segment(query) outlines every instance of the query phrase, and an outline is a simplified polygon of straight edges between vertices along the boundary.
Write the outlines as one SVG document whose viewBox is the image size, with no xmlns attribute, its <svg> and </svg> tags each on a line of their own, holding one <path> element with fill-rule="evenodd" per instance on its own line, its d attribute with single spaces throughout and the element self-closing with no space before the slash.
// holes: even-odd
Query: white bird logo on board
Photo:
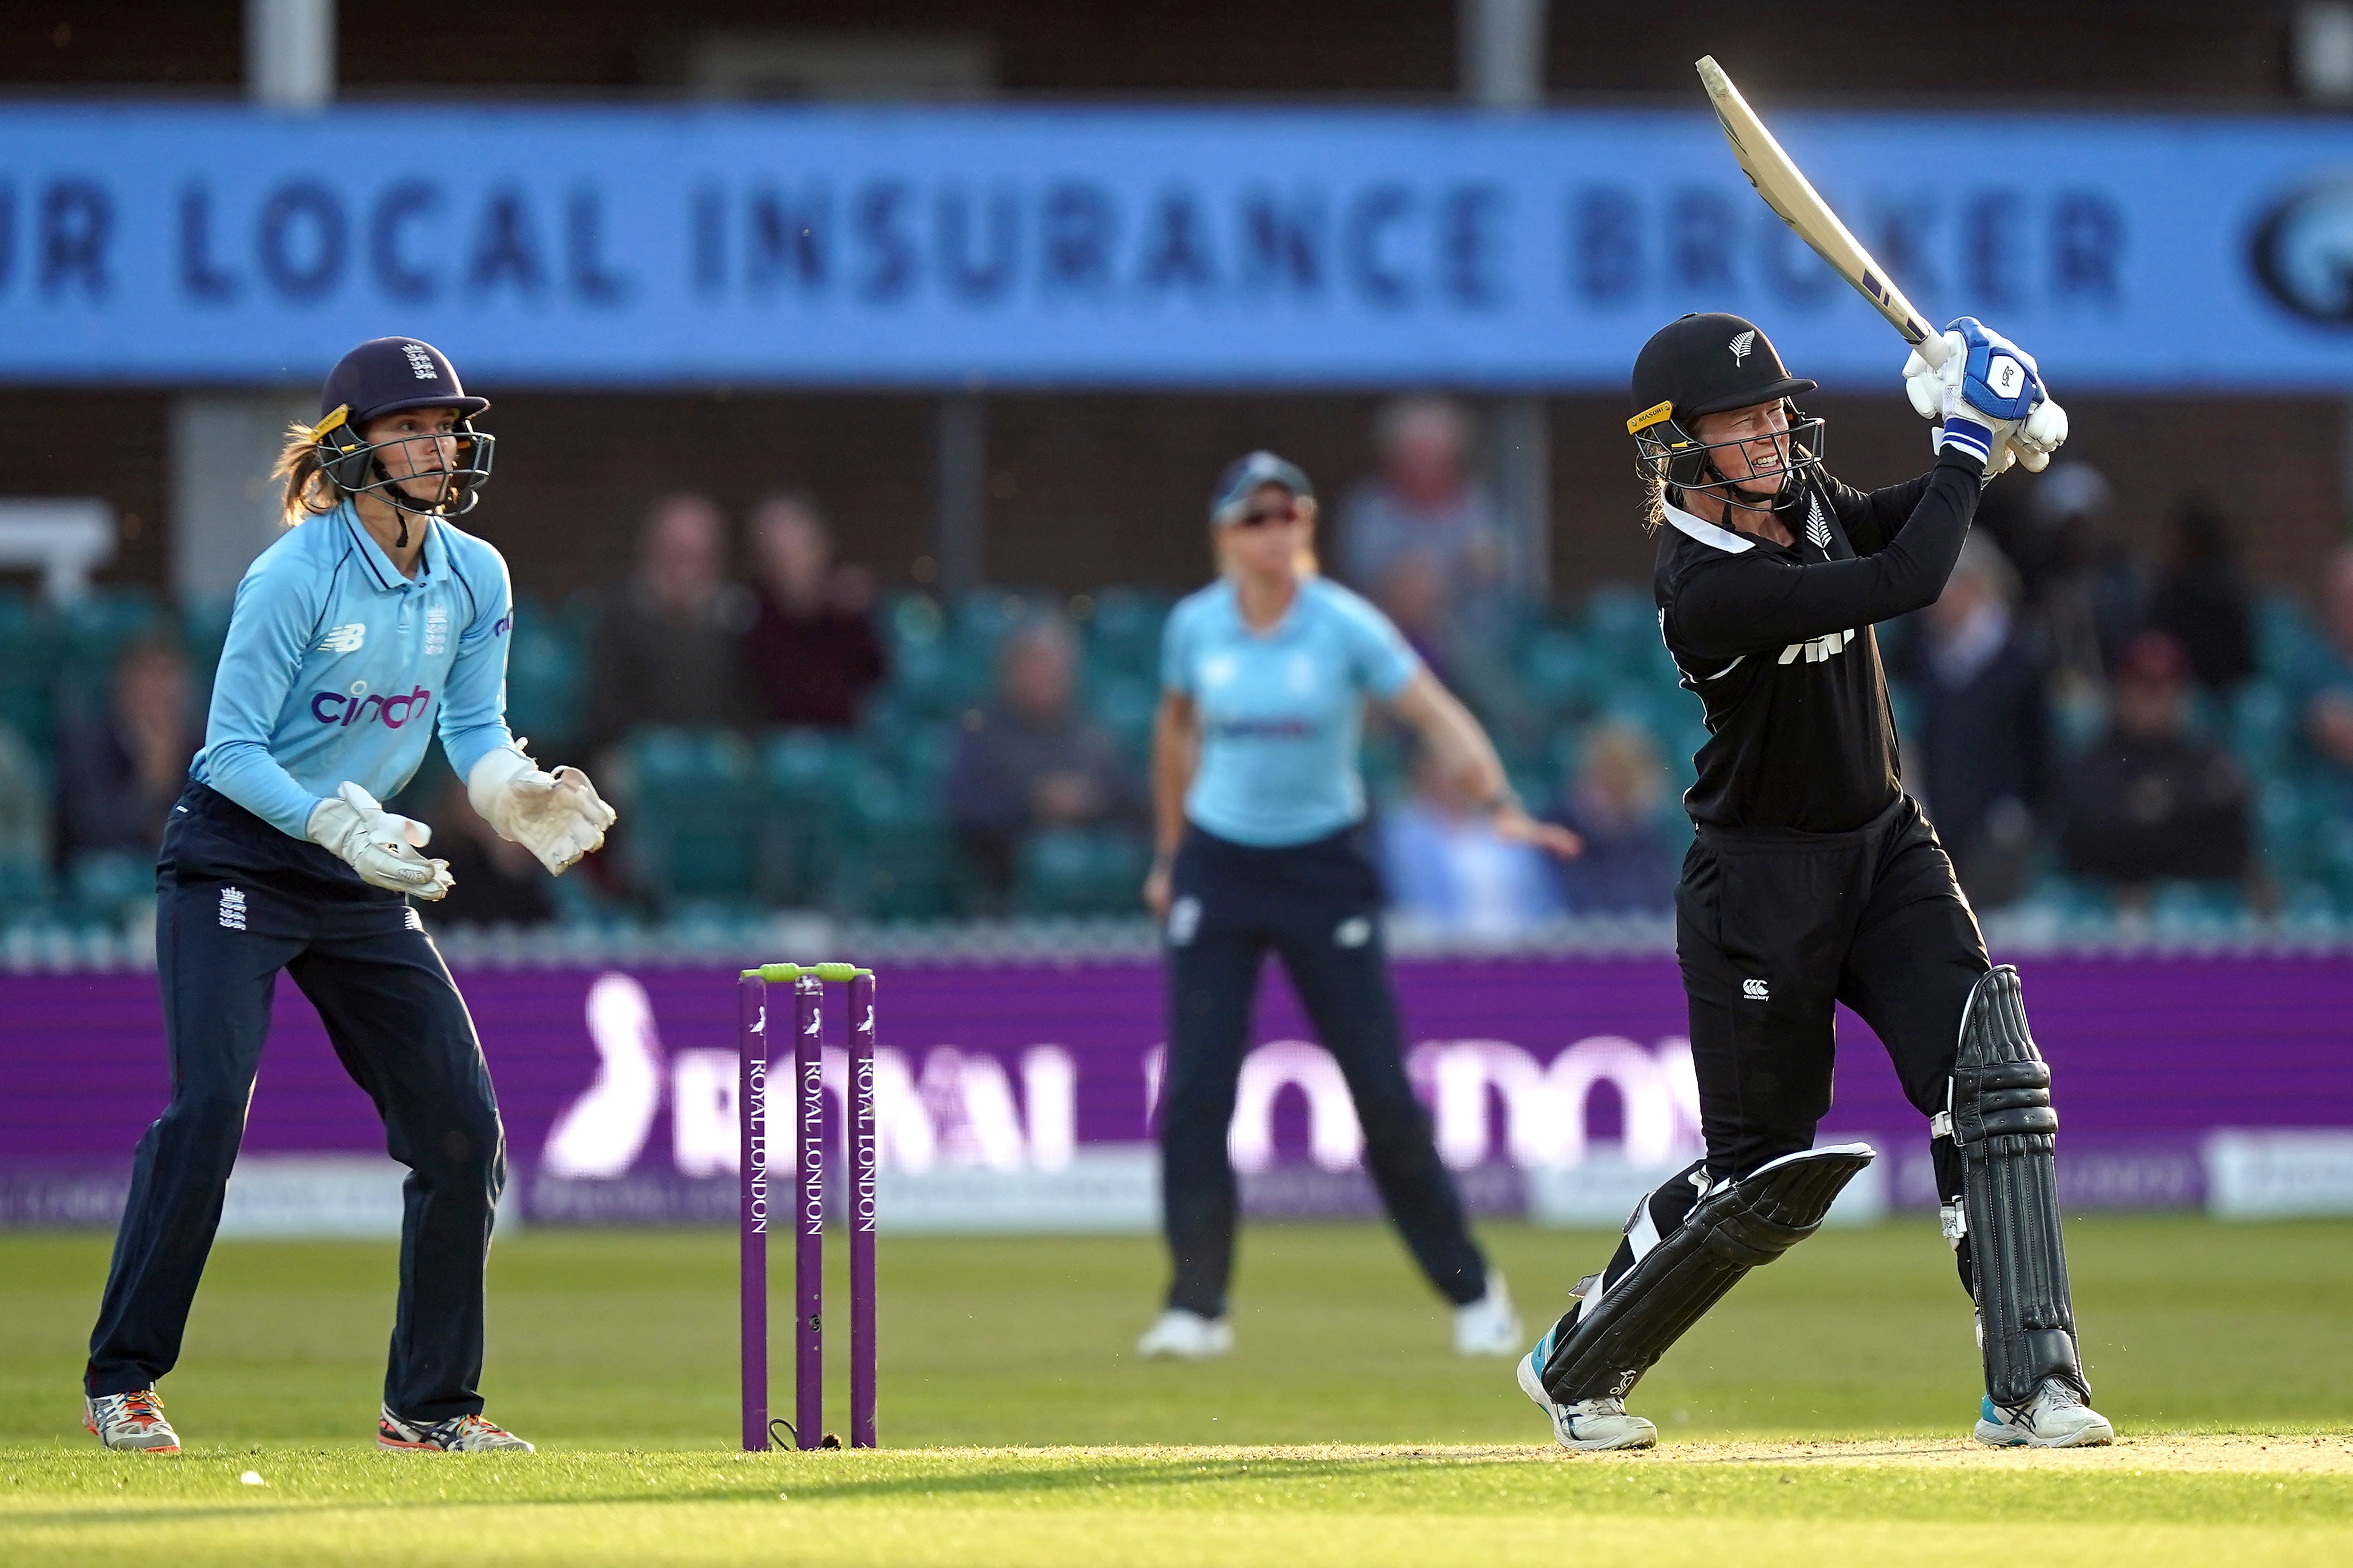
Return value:
<svg viewBox="0 0 2353 1568">
<path fill-rule="evenodd" d="M 1746 356 L 1752 352 L 1757 335 L 1757 330 L 1752 328 L 1738 334 L 1731 340 L 1728 346 L 1737 366 L 1743 364 Z"/>
</svg>

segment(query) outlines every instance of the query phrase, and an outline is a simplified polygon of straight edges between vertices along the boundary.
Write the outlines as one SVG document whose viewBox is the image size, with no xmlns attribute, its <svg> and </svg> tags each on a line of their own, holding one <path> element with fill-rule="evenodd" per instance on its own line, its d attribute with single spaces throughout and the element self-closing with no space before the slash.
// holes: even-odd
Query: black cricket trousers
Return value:
<svg viewBox="0 0 2353 1568">
<path fill-rule="evenodd" d="M 171 815 L 158 867 L 158 966 L 171 1068 L 171 1101 L 142 1138 L 85 1373 L 92 1396 L 144 1388 L 172 1370 L 217 1224 L 267 1034 L 276 975 L 283 968 L 317 1008 L 341 1062 L 385 1118 L 390 1156 L 407 1167 L 396 1313 L 383 1399 L 396 1416 L 427 1423 L 480 1412 L 484 1272 L 495 1205 L 505 1177 L 504 1140 L 487 1065 L 463 1002 L 406 896 L 369 886 L 329 850 L 286 835 L 206 785 L 192 783 Z"/>
<path fill-rule="evenodd" d="M 1628 1223 L 1630 1234 L 1646 1208 L 1651 1230 L 1662 1237 L 1683 1226 L 1705 1184 L 1745 1176 L 1770 1160 L 1812 1148 L 1817 1126 L 1831 1105 L 1835 1005 L 1842 1002 L 1863 1018 L 1886 1047 L 1908 1101 L 1926 1117 L 1944 1110 L 1967 997 L 1990 966 L 1978 923 L 1930 824 L 1907 795 L 1864 826 L 1841 835 L 1699 827 L 1676 891 L 1677 934 L 1706 1155 L 1646 1195 Z M 1949 1138 L 1929 1142 L 1941 1200 L 1960 1196 L 1963 1164 Z M 1639 1261 L 1630 1237 L 1620 1241 L 1601 1279 L 1611 1287 Z M 1955 1249 L 1962 1288 L 1973 1293 L 1969 1243 L 1963 1237 Z M 1580 1309 L 1574 1304 L 1555 1332 L 1565 1340 Z"/>
<path fill-rule="evenodd" d="M 1365 1137 L 1366 1157 L 1381 1198 L 1420 1268 L 1441 1294 L 1457 1306 L 1479 1300 L 1486 1290 L 1486 1263 L 1471 1237 L 1454 1182 L 1436 1152 L 1429 1114 L 1413 1093 L 1404 1068 L 1401 1031 L 1382 943 L 1380 879 L 1354 829 L 1295 847 L 1250 847 L 1191 827 L 1175 860 L 1166 948 L 1170 1031 L 1159 1113 L 1165 1227 L 1174 1268 L 1167 1305 L 1214 1319 L 1224 1314 L 1234 1249 L 1239 1197 L 1227 1142 L 1261 971 L 1268 950 L 1277 952 L 1317 1034 L 1345 1078 Z"/>
</svg>

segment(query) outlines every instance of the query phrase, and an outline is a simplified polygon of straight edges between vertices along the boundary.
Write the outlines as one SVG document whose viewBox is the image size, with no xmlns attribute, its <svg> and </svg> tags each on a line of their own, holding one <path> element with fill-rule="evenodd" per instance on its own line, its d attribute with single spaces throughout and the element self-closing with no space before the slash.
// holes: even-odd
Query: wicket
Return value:
<svg viewBox="0 0 2353 1568">
<path fill-rule="evenodd" d="M 791 1088 L 793 1172 L 790 1206 L 794 1244 L 795 1415 L 788 1429 L 800 1450 L 840 1445 L 823 1431 L 822 1286 L 827 1106 L 822 1067 L 822 1017 L 825 984 L 846 984 L 849 1004 L 845 1146 L 851 1164 L 847 1187 L 851 1314 L 850 1428 L 852 1447 L 878 1447 L 875 1289 L 876 1160 L 874 972 L 842 962 L 811 964 L 773 963 L 742 971 L 739 979 L 739 1050 L 742 1443 L 747 1452 L 772 1447 L 768 1369 L 767 1230 L 770 1209 L 767 1173 L 768 1055 L 766 989 L 770 983 L 791 984 L 795 1004 Z"/>
</svg>

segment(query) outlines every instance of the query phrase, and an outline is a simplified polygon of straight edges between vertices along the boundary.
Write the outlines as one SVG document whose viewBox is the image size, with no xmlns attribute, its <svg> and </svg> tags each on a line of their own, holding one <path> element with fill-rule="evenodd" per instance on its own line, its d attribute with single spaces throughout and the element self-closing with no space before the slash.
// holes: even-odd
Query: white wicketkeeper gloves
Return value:
<svg viewBox="0 0 2353 1568">
<path fill-rule="evenodd" d="M 1904 367 L 1908 399 L 1923 417 L 1941 422 L 1932 439 L 1935 448 L 1964 451 L 1979 459 L 1989 479 L 2007 469 L 2014 458 L 2030 471 L 2042 471 L 2068 436 L 2068 421 L 2064 410 L 2047 395 L 2035 358 L 1969 316 L 1951 321 L 1943 336 L 1948 353 L 1942 366 L 1931 368 L 1915 350 Z"/>
<path fill-rule="evenodd" d="M 614 824 L 617 814 L 598 795 L 587 775 L 576 767 L 560 766 L 552 774 L 543 770 L 522 750 L 528 742 L 518 738 L 512 747 L 493 750 L 473 766 L 467 782 L 471 805 L 504 839 L 526 847 L 552 874 L 559 874 L 604 844 L 605 830 Z"/>
<path fill-rule="evenodd" d="M 387 812 L 362 785 L 347 781 L 340 785 L 336 796 L 320 801 L 306 825 L 309 837 L 352 865 L 364 880 L 375 886 L 429 900 L 440 900 L 452 885 L 446 860 L 427 858 L 418 852 L 430 842 L 431 829 L 423 823 Z"/>
</svg>

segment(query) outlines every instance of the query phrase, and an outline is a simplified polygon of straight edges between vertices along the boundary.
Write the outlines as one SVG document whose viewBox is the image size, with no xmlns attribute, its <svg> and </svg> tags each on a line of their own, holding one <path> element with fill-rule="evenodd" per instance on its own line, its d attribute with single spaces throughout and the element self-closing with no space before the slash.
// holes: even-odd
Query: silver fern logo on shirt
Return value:
<svg viewBox="0 0 2353 1568">
<path fill-rule="evenodd" d="M 1827 520 L 1818 497 L 1810 498 L 1810 511 L 1805 538 L 1819 550 L 1828 552 L 1831 542 L 1831 534 Z"/>
</svg>

